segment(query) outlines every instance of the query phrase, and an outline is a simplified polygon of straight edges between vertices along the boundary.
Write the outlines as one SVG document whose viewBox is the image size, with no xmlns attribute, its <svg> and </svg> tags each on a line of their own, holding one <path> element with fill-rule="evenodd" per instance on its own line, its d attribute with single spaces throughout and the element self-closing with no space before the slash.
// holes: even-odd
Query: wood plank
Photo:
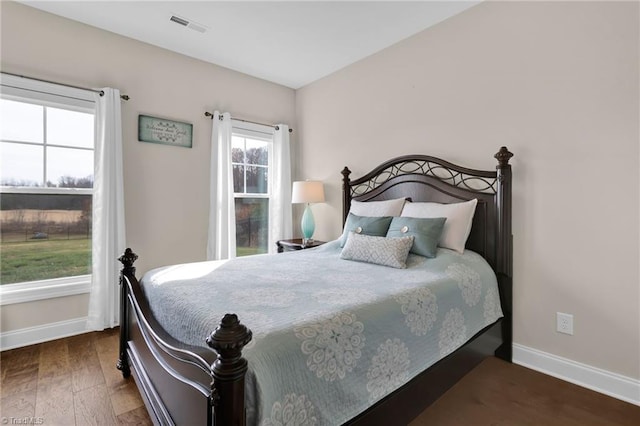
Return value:
<svg viewBox="0 0 640 426">
<path fill-rule="evenodd" d="M 72 381 L 73 391 L 76 392 L 105 383 L 104 377 L 98 356 L 97 355 L 94 344 L 96 333 L 86 333 L 88 334 L 70 337 L 68 341 L 69 360 L 72 367 Z"/>
<path fill-rule="evenodd" d="M 59 425 L 70 425 L 75 424 L 74 397 L 73 397 L 71 373 L 67 372 L 66 374 L 43 377 L 39 379 L 38 384 L 35 412 L 36 417 L 46 419 L 46 424 Z"/>
<path fill-rule="evenodd" d="M 7 423 L 10 423 L 11 419 L 21 419 L 27 417 L 33 417 L 35 412 L 35 406 L 37 389 L 32 389 L 25 392 L 9 394 L 9 396 L 5 397 L 0 400 L 0 412 L 3 419 L 7 419 Z"/>
<path fill-rule="evenodd" d="M 153 424 L 145 408 L 141 407 L 136 409 L 117 416 L 119 426 L 120 425 L 127 425 L 150 426 Z"/>
<path fill-rule="evenodd" d="M 109 395 L 113 409 L 116 415 L 119 415 L 138 408 L 144 407 L 144 403 L 136 386 L 135 382 L 131 376 L 128 380 L 123 379 L 122 383 L 109 387 Z"/>
<path fill-rule="evenodd" d="M 69 375 L 71 371 L 68 347 L 67 341 L 63 339 L 59 339 L 53 341 L 42 343 L 39 358 L 39 368 L 38 375 L 39 379 Z"/>
<path fill-rule="evenodd" d="M 95 340 L 94 344 L 101 366 L 113 408 L 116 416 L 123 414 L 136 409 L 145 405 L 132 377 L 124 379 L 121 372 L 116 368 L 116 364 L 119 354 L 119 334 L 112 329 L 104 332 Z"/>
<path fill-rule="evenodd" d="M 113 410 L 106 385 L 100 384 L 74 393 L 75 425 L 113 425 L 117 424 L 117 419 Z"/>
<path fill-rule="evenodd" d="M 122 374 L 116 367 L 119 355 L 119 345 L 118 334 L 114 335 L 111 335 L 106 338 L 96 339 L 95 346 L 97 354 L 105 380 L 105 382 L 109 388 L 115 385 L 121 385 L 125 380 L 122 375 Z"/>
<path fill-rule="evenodd" d="M 2 381 L 1 388 L 1 398 L 5 398 L 9 396 L 37 390 L 38 371 L 37 367 L 34 369 L 30 366 L 28 369 L 12 372 L 11 375 L 7 375 Z"/>
<path fill-rule="evenodd" d="M 26 370 L 38 368 L 41 344 L 4 351 L 0 353 L 0 362 L 2 373 L 2 379 L 13 374 L 22 374 Z"/>
</svg>

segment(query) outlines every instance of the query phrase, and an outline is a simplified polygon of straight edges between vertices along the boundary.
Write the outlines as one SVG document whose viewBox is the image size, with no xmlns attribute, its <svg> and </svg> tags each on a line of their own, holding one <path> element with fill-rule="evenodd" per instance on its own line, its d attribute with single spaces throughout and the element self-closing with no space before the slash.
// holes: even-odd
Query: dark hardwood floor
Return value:
<svg viewBox="0 0 640 426">
<path fill-rule="evenodd" d="M 152 425 L 132 377 L 125 380 L 115 366 L 118 353 L 118 329 L 108 331 L 89 333 L 17 349 L 2 352 L 0 359 L 1 379 L 2 386 L 0 408 L 3 424 L 19 424 L 22 419 L 33 419 L 31 423 L 23 422 L 23 424 L 62 425 Z M 12 422 L 12 418 L 19 422 Z"/>
<path fill-rule="evenodd" d="M 613 398 L 518 365 L 505 362 L 497 358 L 488 358 L 466 376 L 409 425 L 412 426 L 427 426 L 494 425 L 510 426 L 515 425 L 573 426 L 633 426 L 640 426 L 640 407 Z"/>
<path fill-rule="evenodd" d="M 3 352 L 0 357 L 1 385 L 0 416 L 3 424 L 79 425 L 150 425 L 151 422 L 132 378 L 125 380 L 115 368 L 119 332 L 115 329 L 97 333 L 90 333 Z M 626 403 L 516 365 L 490 357 L 476 368 L 433 405 L 412 422 L 410 426 L 521 425 L 581 425 L 640 425 L 640 407 Z"/>
</svg>

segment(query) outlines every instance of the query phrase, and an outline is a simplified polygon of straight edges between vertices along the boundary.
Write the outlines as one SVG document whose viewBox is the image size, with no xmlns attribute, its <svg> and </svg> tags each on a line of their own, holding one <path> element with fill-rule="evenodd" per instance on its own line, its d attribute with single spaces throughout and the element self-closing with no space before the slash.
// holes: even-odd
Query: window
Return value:
<svg viewBox="0 0 640 426">
<path fill-rule="evenodd" d="M 268 252 L 269 234 L 269 204 L 271 193 L 270 174 L 272 135 L 240 128 L 234 126 L 232 140 L 232 159 L 235 205 L 236 235 L 236 256 L 241 256 Z"/>
<path fill-rule="evenodd" d="M 94 157 L 94 101 L 89 95 L 84 94 L 84 99 L 28 88 L 30 79 L 11 86 L 12 80 L 3 77 L 0 98 L 0 114 L 2 121 L 0 128 L 0 248 L 2 255 L 0 266 L 0 292 L 3 296 L 2 303 L 32 300 L 87 291 L 91 272 L 91 234 Z M 43 289 L 49 287 L 37 295 L 24 298 L 24 291 Z M 16 292 L 22 295 L 17 301 L 6 297 Z M 76 285 L 76 290 L 70 290 L 68 285 Z"/>
</svg>

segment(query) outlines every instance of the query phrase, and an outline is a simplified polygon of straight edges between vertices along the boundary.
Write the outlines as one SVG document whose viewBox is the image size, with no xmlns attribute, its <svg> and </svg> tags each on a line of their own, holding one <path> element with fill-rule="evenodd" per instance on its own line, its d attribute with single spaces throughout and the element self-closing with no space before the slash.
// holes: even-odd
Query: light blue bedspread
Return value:
<svg viewBox="0 0 640 426">
<path fill-rule="evenodd" d="M 141 281 L 153 313 L 162 326 L 176 339 L 192 345 L 206 347 L 205 339 L 226 313 L 236 313 L 242 323 L 253 331 L 253 340 L 243 352 L 250 369 L 247 379 L 248 424 L 265 425 L 339 425 L 352 418 L 460 346 L 476 333 L 502 316 L 495 274 L 481 256 L 468 250 L 462 255 L 447 249 L 438 249 L 437 258 L 430 259 L 410 254 L 406 270 L 339 259 L 341 248 L 336 240 L 318 248 L 272 255 L 250 256 L 227 261 L 193 263 L 156 269 L 148 272 Z"/>
</svg>

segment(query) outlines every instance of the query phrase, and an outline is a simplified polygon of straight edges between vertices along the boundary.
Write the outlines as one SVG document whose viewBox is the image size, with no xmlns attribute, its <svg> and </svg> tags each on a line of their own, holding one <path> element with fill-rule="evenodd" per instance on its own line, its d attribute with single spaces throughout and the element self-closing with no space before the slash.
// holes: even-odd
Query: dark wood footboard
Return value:
<svg viewBox="0 0 640 426">
<path fill-rule="evenodd" d="M 244 383 L 247 364 L 241 353 L 244 346 L 250 342 L 252 334 L 238 319 L 234 313 L 223 316 L 219 326 L 205 339 L 211 350 L 186 345 L 174 339 L 155 321 L 137 280 L 133 264 L 138 256 L 128 248 L 119 259 L 123 266 L 120 279 L 121 301 L 120 349 L 117 367 L 126 378 L 132 373 L 148 411 L 156 424 L 169 425 L 177 424 L 222 425 L 238 426 L 245 425 L 245 412 Z"/>
</svg>

